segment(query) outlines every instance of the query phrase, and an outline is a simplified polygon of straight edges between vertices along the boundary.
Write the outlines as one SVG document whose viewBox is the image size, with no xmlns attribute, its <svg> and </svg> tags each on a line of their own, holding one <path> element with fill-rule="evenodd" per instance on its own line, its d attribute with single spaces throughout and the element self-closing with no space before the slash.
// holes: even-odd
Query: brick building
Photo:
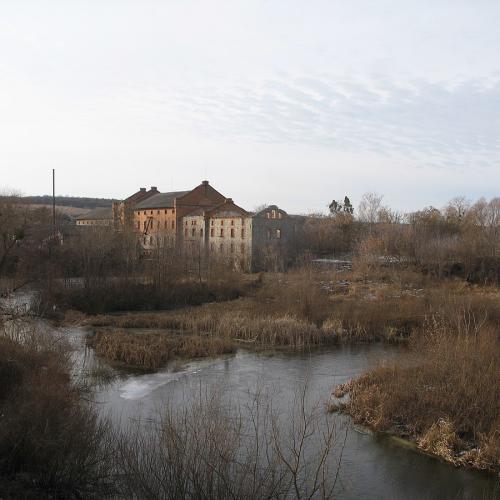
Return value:
<svg viewBox="0 0 500 500">
<path fill-rule="evenodd" d="M 134 209 L 137 204 L 159 193 L 158 188 L 153 186 L 149 191 L 145 188 L 140 188 L 140 190 L 122 201 L 113 203 L 112 208 L 113 222 L 115 230 L 122 231 L 127 229 L 129 230 L 133 228 L 134 220 Z"/>
<path fill-rule="evenodd" d="M 216 260 L 226 262 L 237 268 L 248 271 L 272 268 L 278 270 L 285 266 L 294 243 L 296 230 L 294 219 L 276 205 L 272 205 L 256 213 L 250 213 L 216 190 L 206 180 L 190 191 L 182 191 L 161 193 L 153 186 L 148 192 L 144 187 L 126 199 L 112 205 L 112 224 L 117 231 L 131 230 L 137 234 L 143 250 L 147 254 L 158 248 L 171 248 L 181 253 L 188 259 L 206 263 Z"/>
<path fill-rule="evenodd" d="M 164 193 L 158 193 L 135 205 L 134 210 L 134 230 L 141 235 L 141 241 L 144 248 L 149 251 L 159 245 L 179 246 L 182 241 L 182 218 L 195 210 L 212 208 L 224 202 L 225 197 L 211 186 L 208 181 L 204 181 L 191 191 L 184 191 Z"/>
</svg>

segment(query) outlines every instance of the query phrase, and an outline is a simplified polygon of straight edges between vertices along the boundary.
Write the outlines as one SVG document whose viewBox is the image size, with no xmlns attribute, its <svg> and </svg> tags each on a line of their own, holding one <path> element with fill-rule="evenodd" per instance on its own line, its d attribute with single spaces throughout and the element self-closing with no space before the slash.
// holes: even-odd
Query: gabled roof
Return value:
<svg viewBox="0 0 500 500">
<path fill-rule="evenodd" d="M 137 210 L 155 208 L 169 208 L 174 207 L 174 203 L 176 198 L 180 198 L 191 191 L 180 191 L 176 192 L 160 193 L 150 197 L 134 206 L 134 209 Z"/>
<path fill-rule="evenodd" d="M 110 220 L 113 218 L 112 209 L 111 207 L 98 207 L 78 217 L 77 220 Z"/>
<path fill-rule="evenodd" d="M 124 200 L 122 200 L 126 203 L 132 204 L 134 203 L 138 203 L 159 193 L 155 186 L 150 189 L 151 190 L 146 190 L 146 188 L 140 188 L 140 190 L 131 195 Z"/>
<path fill-rule="evenodd" d="M 282 209 L 281 209 L 276 205 L 271 205 L 267 206 L 261 210 L 251 215 L 254 217 L 258 217 L 262 216 L 268 212 L 274 210 L 281 213 L 286 216 L 288 216 L 287 212 Z"/>
<path fill-rule="evenodd" d="M 248 216 L 250 212 L 248 212 L 234 203 L 232 199 L 228 198 L 222 203 L 214 207 L 200 207 L 193 210 L 186 214 L 185 217 L 201 216 L 210 217 L 237 217 Z"/>
</svg>

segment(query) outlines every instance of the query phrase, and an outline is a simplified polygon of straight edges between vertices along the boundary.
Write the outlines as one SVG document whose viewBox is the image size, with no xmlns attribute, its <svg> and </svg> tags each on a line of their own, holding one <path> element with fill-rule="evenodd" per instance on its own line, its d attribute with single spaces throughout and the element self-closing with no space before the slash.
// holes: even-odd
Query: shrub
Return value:
<svg viewBox="0 0 500 500">
<path fill-rule="evenodd" d="M 463 316 L 453 325 L 448 318 L 435 317 L 413 338 L 410 352 L 391 365 L 380 366 L 364 375 L 355 381 L 350 392 L 351 398 L 348 407 L 355 420 L 369 425 L 380 430 L 394 430 L 408 434 L 417 439 L 421 447 L 456 463 L 467 461 L 467 456 L 459 458 L 458 451 L 478 448 L 474 461 L 476 466 L 500 471 L 500 434 L 499 430 L 500 400 L 500 355 L 498 331 L 472 320 L 472 317 Z"/>
<path fill-rule="evenodd" d="M 35 344 L 32 335 L 26 338 L 24 342 L 17 342 L 5 336 L 0 337 L 0 491 L 7 497 L 38 498 L 42 497 L 75 498 L 98 498 L 111 492 L 109 456 L 106 451 L 107 441 L 107 424 L 99 419 L 95 410 L 82 400 L 82 388 L 76 387 L 71 383 L 67 358 L 61 349 L 60 343 L 54 347 L 42 340 Z"/>
</svg>

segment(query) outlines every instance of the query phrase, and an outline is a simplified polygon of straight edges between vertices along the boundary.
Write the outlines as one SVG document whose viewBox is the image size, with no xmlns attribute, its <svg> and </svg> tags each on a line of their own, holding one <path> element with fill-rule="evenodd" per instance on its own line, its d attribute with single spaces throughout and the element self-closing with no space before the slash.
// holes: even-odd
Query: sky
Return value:
<svg viewBox="0 0 500 500">
<path fill-rule="evenodd" d="M 496 0 L 133 0 L 0 0 L 0 190 L 16 190 L 28 195 L 51 193 L 51 168 L 56 169 L 58 195 L 124 198 L 143 186 L 157 186 L 162 191 L 191 189 L 206 179 L 221 192 L 248 210 L 264 203 L 274 203 L 292 213 L 324 212 L 332 199 L 343 199 L 347 194 L 356 206 L 364 192 L 384 194 L 384 203 L 404 212 L 431 205 L 440 207 L 455 196 L 491 198 L 500 195 L 500 1 Z"/>
</svg>

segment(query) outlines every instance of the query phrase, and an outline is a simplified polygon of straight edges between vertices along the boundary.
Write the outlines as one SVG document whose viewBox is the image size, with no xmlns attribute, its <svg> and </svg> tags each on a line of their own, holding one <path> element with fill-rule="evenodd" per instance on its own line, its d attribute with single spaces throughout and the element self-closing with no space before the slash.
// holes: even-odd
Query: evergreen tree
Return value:
<svg viewBox="0 0 500 500">
<path fill-rule="evenodd" d="M 344 212 L 351 214 L 353 214 L 354 210 L 354 208 L 351 203 L 349 198 L 346 195 L 344 199 L 344 204 L 343 208 Z"/>
</svg>

